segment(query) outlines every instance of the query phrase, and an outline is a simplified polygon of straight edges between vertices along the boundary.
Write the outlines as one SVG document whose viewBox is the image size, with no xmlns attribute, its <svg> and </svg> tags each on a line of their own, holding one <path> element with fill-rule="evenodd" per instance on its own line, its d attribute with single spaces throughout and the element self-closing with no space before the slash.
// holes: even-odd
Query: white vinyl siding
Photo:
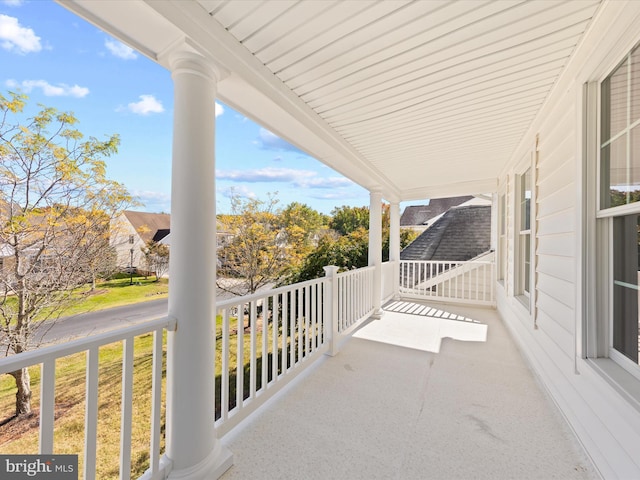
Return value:
<svg viewBox="0 0 640 480">
<path fill-rule="evenodd" d="M 564 105 L 559 105 L 558 112 L 563 112 L 559 118 L 540 132 L 540 140 L 538 157 L 536 201 L 537 279 L 536 325 L 557 347 L 568 362 L 574 354 L 575 316 L 575 301 L 576 291 L 575 278 L 576 256 L 575 241 L 576 195 L 575 172 L 575 110 L 570 101 L 572 97 L 567 94 Z"/>
</svg>

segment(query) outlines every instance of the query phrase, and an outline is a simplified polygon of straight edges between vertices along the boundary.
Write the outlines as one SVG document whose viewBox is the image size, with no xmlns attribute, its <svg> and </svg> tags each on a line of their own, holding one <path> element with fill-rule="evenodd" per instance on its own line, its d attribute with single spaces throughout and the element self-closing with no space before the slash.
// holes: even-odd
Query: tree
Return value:
<svg viewBox="0 0 640 480">
<path fill-rule="evenodd" d="M 76 243 L 78 251 L 76 255 L 81 263 L 80 270 L 86 272 L 87 280 L 90 285 L 91 292 L 95 290 L 97 280 L 108 278 L 118 271 L 117 260 L 117 254 L 114 248 L 110 245 L 109 240 L 111 235 L 109 217 L 103 212 L 99 212 L 95 219 L 85 213 L 85 218 L 89 218 L 91 228 L 81 224 L 80 228 L 74 233 L 80 237 Z M 86 234 L 87 230 L 91 232 L 90 236 Z"/>
<path fill-rule="evenodd" d="M 116 153 L 119 140 L 115 134 L 102 142 L 92 137 L 85 141 L 81 132 L 75 128 L 77 119 L 71 114 L 44 107 L 32 117 L 21 122 L 27 96 L 11 93 L 8 99 L 0 94 L 0 246 L 5 254 L 1 279 L 0 302 L 0 344 L 6 355 L 18 354 L 38 346 L 51 323 L 46 320 L 55 320 L 76 298 L 72 291 L 91 280 L 102 268 L 97 259 L 109 258 L 108 230 L 110 220 L 131 203 L 131 198 L 123 186 L 107 178 L 104 158 Z M 31 411 L 31 391 L 28 369 L 11 372 L 16 382 L 16 416 L 30 415 Z"/>
<path fill-rule="evenodd" d="M 157 282 L 165 274 L 168 272 L 169 266 L 169 248 L 167 245 L 150 240 L 146 244 L 145 248 L 142 249 L 147 267 L 148 271 L 154 272 Z"/>
<path fill-rule="evenodd" d="M 289 259 L 290 266 L 295 267 L 317 246 L 320 239 L 328 233 L 328 227 L 329 217 L 313 209 L 307 205 L 296 202 L 292 202 L 283 209 L 278 216 L 278 225 L 280 229 L 280 238 L 285 244 L 286 254 Z"/>
<path fill-rule="evenodd" d="M 338 228 L 340 232 L 347 232 L 340 235 L 338 231 L 334 231 L 334 235 L 327 235 L 321 239 L 317 247 L 306 256 L 303 261 L 288 274 L 284 283 L 290 284 L 310 280 L 324 276 L 323 266 L 331 265 L 338 266 L 342 271 L 364 267 L 368 265 L 369 234 L 368 229 L 369 207 L 348 207 L 344 206 L 333 210 L 334 215 L 329 224 Z M 389 204 L 382 204 L 382 253 L 383 261 L 388 261 L 389 257 L 390 214 Z M 400 248 L 403 248 L 410 243 L 417 237 L 417 233 L 403 228 L 400 233 Z"/>
<path fill-rule="evenodd" d="M 233 236 L 232 240 L 220 250 L 219 257 L 224 260 L 218 269 L 219 277 L 217 284 L 219 288 L 237 295 L 252 294 L 262 287 L 278 281 L 288 266 L 288 258 L 286 252 L 287 243 L 279 228 L 277 205 L 278 200 L 270 193 L 267 201 L 243 198 L 234 194 L 231 199 L 231 214 L 224 217 L 225 226 Z"/>
<path fill-rule="evenodd" d="M 329 223 L 330 227 L 341 235 L 346 235 L 357 230 L 359 227 L 365 230 L 369 229 L 369 207 L 355 207 L 343 206 L 333 209 L 331 213 L 332 217 Z"/>
</svg>

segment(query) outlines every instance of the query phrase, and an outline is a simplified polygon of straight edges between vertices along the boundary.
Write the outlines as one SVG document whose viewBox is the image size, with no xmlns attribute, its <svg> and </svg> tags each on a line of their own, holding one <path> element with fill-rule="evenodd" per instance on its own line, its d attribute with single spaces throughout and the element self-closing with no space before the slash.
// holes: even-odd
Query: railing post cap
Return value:
<svg viewBox="0 0 640 480">
<path fill-rule="evenodd" d="M 334 275 L 338 273 L 339 267 L 331 265 L 329 266 L 327 266 L 323 267 L 326 276 Z"/>
</svg>

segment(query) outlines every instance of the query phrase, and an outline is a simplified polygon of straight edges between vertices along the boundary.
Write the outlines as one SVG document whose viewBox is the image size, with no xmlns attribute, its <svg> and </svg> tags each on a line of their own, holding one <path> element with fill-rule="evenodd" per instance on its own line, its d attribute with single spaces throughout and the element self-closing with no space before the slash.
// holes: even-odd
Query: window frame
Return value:
<svg viewBox="0 0 640 480">
<path fill-rule="evenodd" d="M 507 209 L 508 203 L 506 187 L 498 193 L 498 254 L 497 258 L 498 264 L 497 280 L 504 286 L 507 282 L 508 268 L 508 233 L 507 224 L 508 214 Z"/>
<path fill-rule="evenodd" d="M 604 82 L 627 60 L 635 49 L 640 48 L 640 42 L 636 42 L 606 68 L 598 79 L 585 85 L 584 114 L 586 118 L 584 125 L 586 166 L 587 171 L 583 179 L 587 184 L 586 189 L 587 203 L 591 195 L 592 207 L 586 206 L 585 225 L 587 237 L 593 239 L 593 247 L 587 248 L 584 254 L 583 267 L 586 271 L 583 305 L 585 311 L 582 358 L 608 358 L 640 381 L 640 366 L 614 348 L 614 270 L 613 248 L 614 244 L 614 219 L 632 215 L 640 215 L 640 202 L 630 203 L 618 206 L 602 208 L 602 196 L 606 187 L 602 185 L 603 177 L 602 133 L 603 123 L 603 100 L 602 90 Z M 629 138 L 632 129 L 640 126 L 640 119 L 630 123 L 630 113 L 628 112 L 625 128 L 603 143 L 609 144 L 625 132 Z M 593 215 L 594 221 L 589 220 L 589 215 Z M 630 141 L 628 137 L 627 148 Z"/>
<path fill-rule="evenodd" d="M 536 180 L 535 175 L 535 148 L 526 154 L 516 170 L 514 185 L 513 203 L 515 224 L 513 233 L 514 261 L 513 267 L 514 295 L 530 314 L 533 313 L 534 294 L 535 286 L 534 280 L 535 258 L 535 189 Z M 523 211 L 521 207 L 523 200 L 523 191 L 522 179 L 528 172 L 530 176 L 530 182 L 529 187 L 531 194 L 529 201 L 529 229 L 523 229 Z M 529 269 L 528 282 L 529 290 L 525 291 L 526 279 L 526 272 L 524 240 L 525 236 L 529 238 L 529 252 L 528 259 Z"/>
</svg>

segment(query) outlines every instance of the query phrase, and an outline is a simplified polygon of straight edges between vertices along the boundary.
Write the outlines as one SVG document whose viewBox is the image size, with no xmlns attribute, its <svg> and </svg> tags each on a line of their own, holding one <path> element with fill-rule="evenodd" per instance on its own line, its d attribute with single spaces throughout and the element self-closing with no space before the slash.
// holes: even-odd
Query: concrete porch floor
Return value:
<svg viewBox="0 0 640 480">
<path fill-rule="evenodd" d="M 537 382 L 495 311 L 446 305 L 422 305 L 412 302 L 392 302 L 386 306 L 382 319 L 368 321 L 345 342 L 337 356 L 323 358 L 246 421 L 221 440 L 234 454 L 234 465 L 222 479 L 592 479 L 597 474 L 556 407 Z"/>
</svg>

